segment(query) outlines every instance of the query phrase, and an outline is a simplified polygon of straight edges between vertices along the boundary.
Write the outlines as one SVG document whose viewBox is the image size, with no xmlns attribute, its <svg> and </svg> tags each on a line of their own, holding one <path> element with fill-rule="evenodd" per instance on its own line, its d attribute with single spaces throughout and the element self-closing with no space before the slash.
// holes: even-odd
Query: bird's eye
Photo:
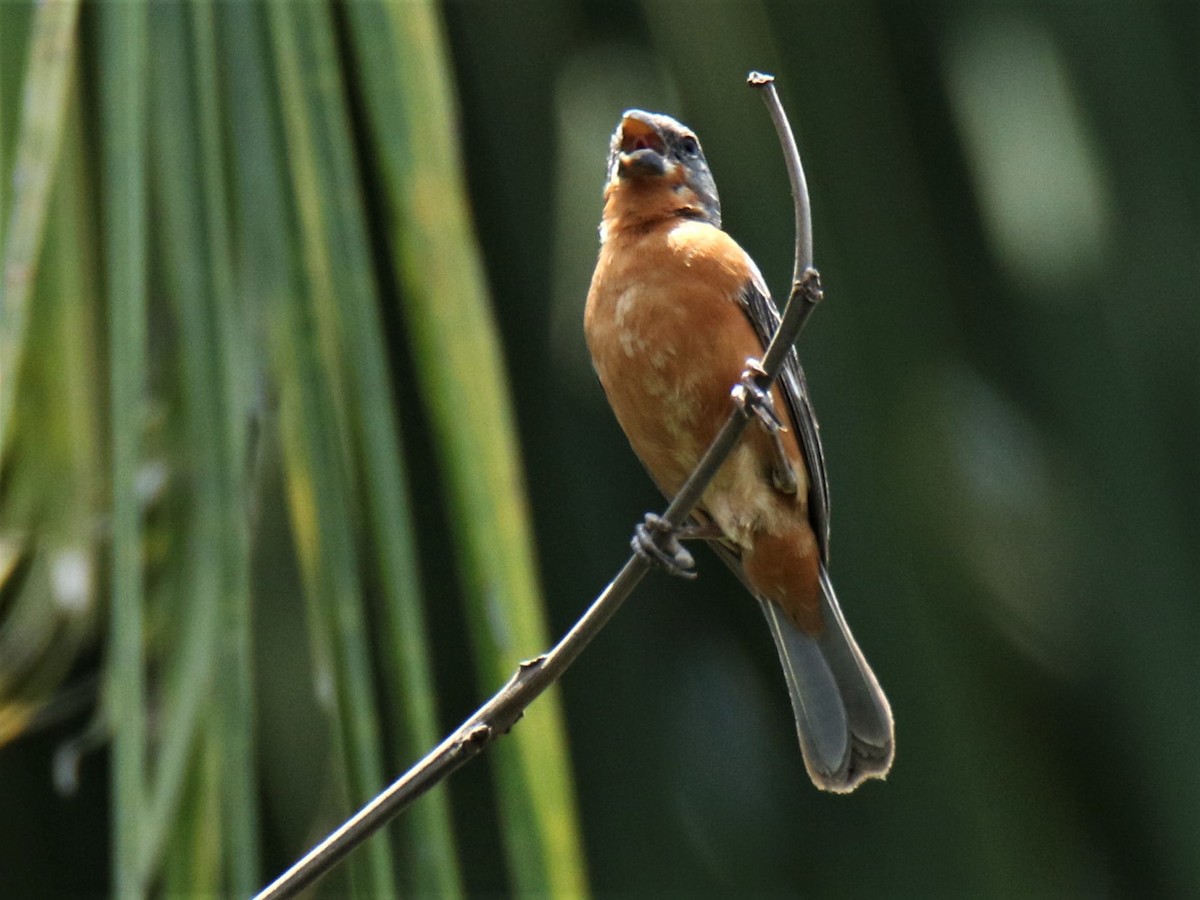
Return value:
<svg viewBox="0 0 1200 900">
<path fill-rule="evenodd" d="M 697 141 L 694 137 L 687 135 L 682 138 L 679 143 L 679 147 L 683 153 L 688 156 L 696 156 L 699 151 L 699 145 Z"/>
</svg>

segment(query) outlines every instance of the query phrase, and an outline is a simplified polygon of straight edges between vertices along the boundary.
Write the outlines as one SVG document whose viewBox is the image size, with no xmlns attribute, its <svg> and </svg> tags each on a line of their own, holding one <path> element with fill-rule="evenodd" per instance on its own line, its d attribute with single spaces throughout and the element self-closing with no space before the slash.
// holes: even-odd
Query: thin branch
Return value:
<svg viewBox="0 0 1200 900">
<path fill-rule="evenodd" d="M 547 654 L 522 663 L 508 683 L 428 755 L 329 836 L 254 899 L 269 900 L 293 896 L 329 870 L 354 849 L 413 802 L 510 730 L 526 709 L 546 688 L 555 683 L 611 618 L 653 565 L 636 552 L 566 635 Z M 795 266 L 791 293 L 779 328 L 763 358 L 759 386 L 768 389 L 820 296 L 816 272 L 811 267 L 812 247 L 810 210 L 806 185 L 798 152 L 771 76 L 751 72 L 747 83 L 761 89 L 786 155 L 797 223 Z M 731 415 L 693 473 L 669 505 L 661 519 L 676 528 L 686 523 L 709 483 L 749 424 L 750 418 L 731 402 Z"/>
<path fill-rule="evenodd" d="M 787 166 L 793 199 L 795 216 L 795 243 L 793 285 L 800 282 L 806 270 L 813 266 L 813 244 L 811 214 L 806 180 L 797 145 L 785 112 L 773 84 L 774 76 L 753 71 L 746 78 L 750 86 L 764 88 L 763 98 L 782 145 Z"/>
</svg>

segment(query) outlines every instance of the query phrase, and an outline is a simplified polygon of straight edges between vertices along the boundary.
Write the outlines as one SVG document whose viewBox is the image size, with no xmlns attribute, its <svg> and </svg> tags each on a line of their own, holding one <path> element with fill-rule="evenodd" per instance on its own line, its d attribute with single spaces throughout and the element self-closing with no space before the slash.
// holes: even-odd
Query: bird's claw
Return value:
<svg viewBox="0 0 1200 900">
<path fill-rule="evenodd" d="M 636 526 L 631 545 L 634 552 L 649 562 L 662 568 L 669 574 L 690 579 L 696 578 L 693 556 L 682 545 L 679 540 L 677 530 L 659 516 L 651 513 L 646 515 L 644 521 Z"/>
<path fill-rule="evenodd" d="M 784 424 L 775 413 L 768 388 L 761 385 L 766 380 L 767 374 L 758 359 L 750 358 L 745 361 L 746 368 L 742 373 L 738 383 L 732 390 L 732 396 L 737 406 L 744 415 L 757 417 L 766 429 L 773 433 L 786 430 Z"/>
<path fill-rule="evenodd" d="M 732 389 L 733 399 L 742 413 L 747 416 L 755 415 L 771 439 L 774 458 L 771 474 L 772 482 L 776 489 L 785 494 L 796 494 L 798 490 L 798 481 L 788 459 L 780 434 L 787 429 L 774 410 L 769 391 L 763 384 L 767 379 L 767 373 L 757 359 L 748 358 L 738 384 Z"/>
</svg>

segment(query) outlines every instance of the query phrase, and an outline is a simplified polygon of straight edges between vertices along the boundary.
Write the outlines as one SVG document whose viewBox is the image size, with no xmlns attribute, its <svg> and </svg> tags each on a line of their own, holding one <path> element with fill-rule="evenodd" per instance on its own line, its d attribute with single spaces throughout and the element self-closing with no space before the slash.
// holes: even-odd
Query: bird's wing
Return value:
<svg viewBox="0 0 1200 900">
<path fill-rule="evenodd" d="M 775 387 L 781 391 L 799 440 L 809 474 L 808 513 L 821 551 L 822 561 L 828 564 L 830 522 L 828 482 L 819 429 L 798 355 L 794 347 L 789 349 Z M 751 279 L 745 286 L 740 301 L 765 350 L 780 324 L 781 316 L 759 272 L 754 268 Z"/>
</svg>

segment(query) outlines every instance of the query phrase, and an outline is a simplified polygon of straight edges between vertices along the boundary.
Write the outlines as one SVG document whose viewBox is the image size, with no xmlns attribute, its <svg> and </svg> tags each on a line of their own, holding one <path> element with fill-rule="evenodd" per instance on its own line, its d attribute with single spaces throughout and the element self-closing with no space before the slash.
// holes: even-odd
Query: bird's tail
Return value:
<svg viewBox="0 0 1200 900">
<path fill-rule="evenodd" d="M 822 564 L 820 575 L 824 629 L 817 638 L 803 633 L 773 602 L 761 601 L 782 662 L 795 715 L 799 740 L 807 769 L 815 786 L 836 793 L 850 792 L 866 779 L 885 777 L 891 766 L 894 750 L 893 722 L 889 703 L 845 622 L 827 573 Z"/>
</svg>

